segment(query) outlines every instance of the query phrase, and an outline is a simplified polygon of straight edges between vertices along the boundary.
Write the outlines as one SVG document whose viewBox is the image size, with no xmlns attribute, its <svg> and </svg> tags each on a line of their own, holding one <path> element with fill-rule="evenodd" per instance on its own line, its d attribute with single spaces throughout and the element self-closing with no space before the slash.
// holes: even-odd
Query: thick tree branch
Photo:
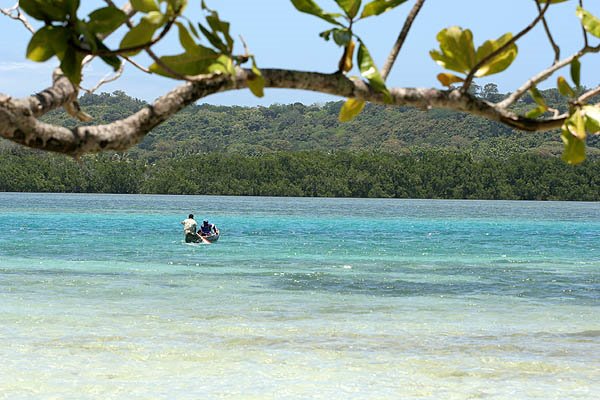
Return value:
<svg viewBox="0 0 600 400">
<path fill-rule="evenodd" d="M 394 46 L 391 51 L 381 71 L 381 73 L 383 80 L 386 80 L 394 64 L 397 57 L 414 21 L 420 10 L 425 0 L 417 0 L 406 19 L 399 35 Z"/>
<path fill-rule="evenodd" d="M 221 91 L 246 88 L 248 79 L 253 76 L 251 70 L 240 70 L 234 79 L 227 75 L 217 74 L 197 77 L 197 81 L 183 84 L 127 118 L 104 125 L 78 127 L 69 129 L 40 122 L 36 117 L 51 109 L 50 105 L 57 107 L 69 94 L 58 91 L 48 91 L 42 106 L 34 112 L 30 105 L 40 105 L 38 97 L 17 100 L 4 96 L 0 97 L 0 135 L 10 140 L 30 147 L 63 153 L 75 156 L 108 150 L 123 151 L 140 142 L 148 132 L 177 112 L 201 98 Z M 391 89 L 393 104 L 419 107 L 424 109 L 443 108 L 470 113 L 523 130 L 537 131 L 553 129 L 561 126 L 566 116 L 543 120 L 533 120 L 519 116 L 458 90 L 444 91 L 433 89 L 405 89 Z M 273 69 L 263 69 L 262 73 L 266 87 L 310 90 L 345 97 L 359 98 L 370 102 L 384 104 L 384 96 L 360 80 L 352 80 L 341 74 L 331 74 Z"/>
</svg>

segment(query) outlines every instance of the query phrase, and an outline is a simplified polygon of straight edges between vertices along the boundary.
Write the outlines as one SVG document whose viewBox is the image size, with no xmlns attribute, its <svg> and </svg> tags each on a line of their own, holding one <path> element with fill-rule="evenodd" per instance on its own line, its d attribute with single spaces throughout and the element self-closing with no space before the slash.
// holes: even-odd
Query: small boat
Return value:
<svg viewBox="0 0 600 400">
<path fill-rule="evenodd" d="M 217 231 L 210 234 L 211 235 L 206 236 L 202 236 L 202 238 L 206 240 L 211 243 L 212 243 L 216 242 L 219 238 L 220 234 L 219 230 L 217 228 Z"/>
<path fill-rule="evenodd" d="M 219 238 L 220 236 L 220 232 L 217 227 L 216 232 L 212 232 L 211 234 L 204 236 L 192 235 L 191 233 L 190 235 L 186 237 L 186 243 L 203 243 L 207 242 L 212 243 L 216 242 Z"/>
</svg>

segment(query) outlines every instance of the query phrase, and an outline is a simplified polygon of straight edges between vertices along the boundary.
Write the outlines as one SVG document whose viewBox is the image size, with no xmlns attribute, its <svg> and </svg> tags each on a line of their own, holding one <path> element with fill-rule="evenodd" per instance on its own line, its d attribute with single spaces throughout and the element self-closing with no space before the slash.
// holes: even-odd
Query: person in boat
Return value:
<svg viewBox="0 0 600 400">
<path fill-rule="evenodd" d="M 198 235 L 196 231 L 197 229 L 197 223 L 194 218 L 194 214 L 189 214 L 188 218 L 180 222 L 183 226 L 185 238 L 185 242 L 188 243 L 192 242 L 196 242 Z"/>
<path fill-rule="evenodd" d="M 199 231 L 199 235 L 204 236 L 209 236 L 217 233 L 217 229 L 215 225 L 214 224 L 210 224 L 208 220 L 204 220 L 202 225 L 201 226 Z"/>
</svg>

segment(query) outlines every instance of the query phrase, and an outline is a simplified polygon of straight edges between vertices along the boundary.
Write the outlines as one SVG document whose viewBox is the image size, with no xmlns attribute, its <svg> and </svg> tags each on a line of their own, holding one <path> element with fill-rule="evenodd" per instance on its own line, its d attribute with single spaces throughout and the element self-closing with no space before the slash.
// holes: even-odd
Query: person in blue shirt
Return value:
<svg viewBox="0 0 600 400">
<path fill-rule="evenodd" d="M 214 233 L 217 233 L 217 229 L 215 225 L 214 224 L 210 224 L 208 220 L 204 220 L 202 225 L 200 226 L 199 233 L 202 236 L 209 236 Z"/>
</svg>

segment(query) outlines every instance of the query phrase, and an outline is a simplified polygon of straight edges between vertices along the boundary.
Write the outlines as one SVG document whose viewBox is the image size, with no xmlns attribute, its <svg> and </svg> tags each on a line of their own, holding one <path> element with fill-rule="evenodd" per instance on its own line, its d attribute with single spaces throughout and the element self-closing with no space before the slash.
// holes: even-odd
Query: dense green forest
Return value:
<svg viewBox="0 0 600 400">
<path fill-rule="evenodd" d="M 343 151 L 331 153 L 310 151 L 312 152 L 281 152 L 255 156 L 220 153 L 163 159 L 154 163 L 106 155 L 84 158 L 78 163 L 68 158 L 45 154 L 4 154 L 0 159 L 0 191 L 134 193 L 253 195 L 298 196 L 426 198 L 563 200 L 600 200 L 600 161 L 589 161 L 577 167 L 568 166 L 558 158 L 535 155 L 516 155 L 503 160 L 491 158 L 475 159 L 465 153 L 429 151 L 407 155 L 397 155 L 366 151 L 362 152 Z"/>
<path fill-rule="evenodd" d="M 578 167 L 569 166 L 560 159 L 562 143 L 557 132 L 541 134 L 513 131 L 502 125 L 469 115 L 442 110 L 423 111 L 414 109 L 369 105 L 353 122 L 342 124 L 336 120 L 342 101 L 318 105 L 272 105 L 268 107 L 234 107 L 199 105 L 189 107 L 156 129 L 138 146 L 125 153 L 85 156 L 79 162 L 63 156 L 29 150 L 0 140 L 0 191 L 137 193 L 361 197 L 600 200 L 600 151 L 597 138 L 588 140 L 588 160 Z M 146 104 L 119 91 L 112 94 L 86 95 L 80 98 L 81 106 L 95 117 L 95 123 L 115 121 Z M 47 121 L 68 126 L 76 124 L 62 111 L 54 111 L 47 116 Z M 555 108 L 565 108 L 555 90 L 548 90 L 544 95 Z M 477 94 L 492 100 L 500 98 L 494 85 L 488 85 Z M 516 106 L 525 109 L 531 106 L 532 99 L 526 98 Z"/>
</svg>

